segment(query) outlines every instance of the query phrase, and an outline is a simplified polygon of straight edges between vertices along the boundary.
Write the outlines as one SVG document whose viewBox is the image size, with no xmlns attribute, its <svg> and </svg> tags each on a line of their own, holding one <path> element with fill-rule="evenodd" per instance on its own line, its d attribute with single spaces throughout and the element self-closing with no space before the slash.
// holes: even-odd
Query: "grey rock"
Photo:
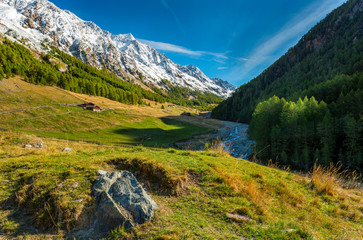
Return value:
<svg viewBox="0 0 363 240">
<path fill-rule="evenodd" d="M 39 143 L 30 143 L 23 146 L 25 148 L 39 148 L 39 149 L 44 147 L 44 144 L 41 142 L 37 142 Z"/>
<path fill-rule="evenodd" d="M 78 188 L 79 187 L 79 183 L 78 182 L 74 182 L 72 185 L 72 191 Z"/>
<path fill-rule="evenodd" d="M 70 148 L 65 148 L 61 151 L 64 152 L 69 152 L 73 150 Z"/>
<path fill-rule="evenodd" d="M 100 175 L 104 175 L 108 173 L 107 172 L 103 170 L 98 170 L 98 172 Z"/>
<path fill-rule="evenodd" d="M 34 146 L 37 148 L 43 148 L 44 147 L 43 143 L 40 142 L 40 143 L 35 144 Z"/>
<path fill-rule="evenodd" d="M 100 176 L 93 186 L 92 190 L 97 200 L 96 210 L 93 221 L 93 229 L 99 232 L 108 232 L 118 227 L 123 226 L 126 228 L 130 228 L 150 220 L 154 214 L 154 210 L 158 208 L 157 204 L 154 201 L 145 191 L 133 175 L 133 174 L 127 171 L 109 173 L 99 170 Z"/>
</svg>

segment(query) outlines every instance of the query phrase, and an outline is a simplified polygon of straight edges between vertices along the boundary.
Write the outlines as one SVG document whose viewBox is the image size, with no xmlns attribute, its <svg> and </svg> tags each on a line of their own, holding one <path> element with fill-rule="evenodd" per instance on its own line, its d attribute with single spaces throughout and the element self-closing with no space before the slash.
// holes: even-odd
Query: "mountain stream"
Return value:
<svg viewBox="0 0 363 240">
<path fill-rule="evenodd" d="M 253 146 L 255 143 L 254 141 L 249 139 L 247 132 L 248 126 L 247 124 L 238 123 L 225 121 L 222 121 L 225 126 L 219 130 L 219 134 L 222 140 L 222 145 L 224 146 L 225 150 L 229 152 L 233 156 L 237 158 L 242 158 L 246 159 L 250 155 L 253 153 Z"/>
<path fill-rule="evenodd" d="M 226 121 L 222 121 L 224 126 L 220 128 L 212 133 L 205 134 L 201 135 L 196 135 L 188 139 L 176 142 L 171 145 L 179 149 L 194 150 L 203 150 L 206 143 L 210 143 L 217 139 L 221 141 L 222 146 L 233 156 L 237 158 L 242 158 L 247 159 L 253 152 L 253 146 L 255 142 L 249 139 L 247 132 L 248 126 L 247 124 L 244 124 Z"/>
</svg>

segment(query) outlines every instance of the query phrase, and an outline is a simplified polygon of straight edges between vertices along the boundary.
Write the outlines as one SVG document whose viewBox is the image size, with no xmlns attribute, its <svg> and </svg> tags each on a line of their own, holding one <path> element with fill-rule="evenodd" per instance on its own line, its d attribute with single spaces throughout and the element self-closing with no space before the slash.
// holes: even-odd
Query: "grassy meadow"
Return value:
<svg viewBox="0 0 363 240">
<path fill-rule="evenodd" d="M 68 140 L 96 142 L 102 144 L 125 144 L 155 146 L 166 146 L 170 143 L 187 138 L 193 135 L 207 132 L 214 127 L 215 123 L 205 125 L 201 124 L 195 125 L 198 121 L 194 119 L 190 120 L 179 115 L 183 112 L 191 109 L 181 108 L 170 108 L 162 109 L 160 104 L 151 106 L 135 106 L 122 104 L 103 98 L 71 93 L 54 87 L 37 86 L 23 82 L 19 79 L 6 79 L 0 82 L 0 102 L 1 100 L 0 112 L 9 112 L 0 115 L 1 128 L 24 132 L 44 137 L 60 138 Z M 84 102 L 92 102 L 104 108 L 104 112 L 99 113 L 85 110 L 76 106 L 71 106 Z M 9 111 L 19 110 L 14 112 Z"/>
<path fill-rule="evenodd" d="M 104 239 L 360 239 L 363 234 L 363 193 L 361 189 L 347 187 L 333 171 L 317 168 L 308 175 L 299 175 L 286 171 L 231 157 L 217 145 L 203 151 L 187 151 L 168 148 L 170 142 L 221 127 L 219 121 L 179 116 L 183 111 L 195 111 L 179 107 L 162 107 L 150 101 L 150 106 L 130 106 L 95 97 L 67 92 L 56 88 L 38 86 L 25 83 L 18 79 L 0 80 L 0 112 L 41 106 L 45 107 L 0 115 L 0 239 L 73 239 L 72 234 L 88 227 L 94 207 L 95 200 L 91 194 L 91 185 L 98 175 L 98 168 L 108 171 L 127 170 L 132 171 L 159 206 L 152 221 L 131 230 L 120 228 L 113 231 Z M 89 100 L 109 110 L 99 113 L 85 111 L 77 107 L 62 105 L 58 103 L 77 104 Z M 24 148 L 24 144 L 33 144 L 43 142 L 44 148 Z M 62 152 L 65 147 L 73 148 L 71 152 Z"/>
<path fill-rule="evenodd" d="M 212 150 L 199 152 L 137 146 L 122 147 L 117 145 L 113 147 L 81 142 L 72 143 L 73 151 L 67 154 L 61 150 L 69 144 L 66 140 L 42 139 L 47 146 L 43 149 L 23 149 L 22 144 L 39 141 L 38 137 L 14 132 L 2 132 L 1 143 L 0 180 L 3 184 L 0 190 L 0 202 L 10 208 L 1 210 L 1 231 L 8 236 L 25 236 L 29 239 L 37 239 L 41 236 L 47 238 L 61 238 L 67 234 L 67 230 L 81 228 L 87 225 L 87 215 L 91 214 L 94 202 L 90 189 L 99 169 L 110 171 L 125 169 L 133 171 L 158 204 L 160 208 L 151 222 L 128 231 L 119 229 L 110 234 L 109 239 L 158 239 L 234 239 L 238 238 L 257 239 L 359 239 L 362 233 L 362 191 L 354 189 L 344 189 L 338 184 L 332 184 L 330 190 L 325 192 L 316 187 L 323 177 L 319 177 L 313 181 L 309 178 L 231 157 L 224 153 Z M 35 233 L 27 228 L 30 224 L 56 233 Z"/>
</svg>

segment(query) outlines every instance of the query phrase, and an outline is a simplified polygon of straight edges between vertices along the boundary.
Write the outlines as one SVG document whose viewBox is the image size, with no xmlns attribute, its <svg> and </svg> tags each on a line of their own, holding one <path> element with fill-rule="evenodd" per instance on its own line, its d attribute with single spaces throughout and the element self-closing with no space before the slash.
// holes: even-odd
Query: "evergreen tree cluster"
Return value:
<svg viewBox="0 0 363 240">
<path fill-rule="evenodd" d="M 356 91 L 356 87 L 344 82 L 342 78 L 349 80 L 354 77 L 355 73 L 363 72 L 363 16 L 361 9 L 362 0 L 350 0 L 339 8 L 335 10 L 308 32 L 299 42 L 295 47 L 291 48 L 288 52 L 256 78 L 241 86 L 230 98 L 223 102 L 213 110 L 212 116 L 219 119 L 249 123 L 252 115 L 258 103 L 266 100 L 275 95 L 292 101 L 296 101 L 301 98 L 314 96 L 319 101 L 323 100 L 327 103 L 333 102 L 337 100 L 341 93 L 346 96 L 348 90 Z"/>
<path fill-rule="evenodd" d="M 272 160 L 296 169 L 309 170 L 315 162 L 326 166 L 332 163 L 338 163 L 347 169 L 363 171 L 362 157 L 363 153 L 362 131 L 363 107 L 363 29 L 362 0 L 350 0 L 335 10 L 313 28 L 292 48 L 283 56 L 260 75 L 248 83 L 243 85 L 228 99 L 215 108 L 212 113 L 215 118 L 250 123 L 249 131 L 251 138 L 256 141 L 256 149 L 259 159 L 266 161 Z"/>
<path fill-rule="evenodd" d="M 186 106 L 203 108 L 207 108 L 210 103 L 216 103 L 222 101 L 218 96 L 204 93 L 194 93 L 198 96 L 198 100 L 194 101 L 188 100 L 190 89 L 174 87 L 172 90 L 182 91 L 183 95 L 174 94 L 172 91 L 170 95 L 164 93 L 158 89 L 154 89 L 154 92 L 146 90 L 139 86 L 123 80 L 106 69 L 100 70 L 86 64 L 78 59 L 52 47 L 51 51 L 40 59 L 37 59 L 30 50 L 15 42 L 5 39 L 0 45 L 0 79 L 17 75 L 24 76 L 26 81 L 31 83 L 45 85 L 54 85 L 70 91 L 97 96 L 102 96 L 122 103 L 131 104 L 144 104 L 144 98 L 162 103 L 168 101 Z M 67 66 L 66 72 L 59 72 L 59 64 L 55 64 L 53 59 L 58 59 Z"/>
<path fill-rule="evenodd" d="M 124 103 L 131 104 L 142 104 L 144 98 L 161 102 L 167 101 L 164 97 L 143 89 L 139 86 L 121 80 L 116 76 L 104 70 L 99 70 L 88 65 L 79 60 L 56 49 L 52 49 L 52 53 L 46 55 L 40 59 L 36 59 L 30 50 L 15 42 L 6 39 L 0 45 L 0 78 L 18 75 L 24 76 L 26 81 L 31 83 L 45 85 L 54 85 L 70 91 L 97 96 L 101 96 Z M 52 57 L 57 57 L 67 64 L 68 70 L 62 73 L 58 70 L 59 66 L 50 62 Z"/>
<path fill-rule="evenodd" d="M 272 159 L 280 164 L 301 170 L 310 170 L 314 163 L 327 166 L 333 163 L 341 165 L 346 169 L 355 170 L 362 172 L 363 168 L 363 140 L 362 136 L 363 132 L 361 120 L 352 114 L 345 108 L 346 102 L 351 96 L 343 97 L 335 104 L 329 105 L 322 101 L 318 102 L 314 97 L 301 99 L 296 102 L 290 101 L 274 96 L 268 100 L 259 103 L 254 112 L 252 118 L 249 128 L 249 133 L 252 138 L 256 140 L 256 149 L 259 159 L 266 161 Z"/>
<path fill-rule="evenodd" d="M 186 88 L 180 87 L 172 84 L 167 80 L 163 80 L 164 83 L 169 90 L 168 93 L 168 97 L 171 102 L 181 106 L 196 106 L 201 110 L 212 110 L 214 106 L 212 105 L 222 102 L 222 99 L 216 95 L 215 94 L 206 92 L 207 93 L 201 93 L 197 91 L 192 91 Z M 153 90 L 162 94 L 162 93 L 159 89 L 155 89 Z"/>
</svg>

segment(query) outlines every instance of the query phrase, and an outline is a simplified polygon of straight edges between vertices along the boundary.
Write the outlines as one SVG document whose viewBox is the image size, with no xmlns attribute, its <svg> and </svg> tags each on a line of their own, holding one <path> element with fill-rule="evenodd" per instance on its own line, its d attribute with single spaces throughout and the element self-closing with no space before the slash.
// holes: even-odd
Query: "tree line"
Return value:
<svg viewBox="0 0 363 240">
<path fill-rule="evenodd" d="M 350 113 L 350 110 L 346 109 L 347 101 L 356 100 L 361 102 L 354 102 L 362 107 L 363 101 L 362 94 L 358 100 L 349 94 L 345 96 L 341 95 L 338 101 L 334 104 L 329 105 L 322 101 L 318 102 L 314 97 L 301 99 L 295 102 L 286 100 L 275 96 L 266 101 L 259 103 L 254 112 L 252 118 L 249 128 L 249 134 L 256 142 L 256 151 L 260 159 L 266 162 L 270 160 L 276 161 L 281 165 L 289 166 L 292 168 L 307 171 L 316 163 L 324 166 L 328 166 L 332 163 L 341 165 L 345 169 L 356 170 L 361 173 L 363 169 L 363 132 L 361 120 L 357 115 Z"/>
<path fill-rule="evenodd" d="M 249 123 L 253 113 L 258 103 L 266 100 L 275 95 L 290 100 L 295 101 L 299 98 L 309 97 L 313 96 L 320 101 L 330 102 L 336 100 L 340 93 L 340 87 L 338 81 L 335 81 L 335 85 L 324 85 L 325 82 L 333 80 L 339 75 L 350 76 L 363 71 L 363 14 L 355 9 L 359 8 L 360 0 L 350 0 L 342 6 L 331 13 L 307 33 L 299 42 L 299 43 L 257 77 L 249 82 L 243 85 L 229 98 L 213 110 L 212 116 L 219 119 Z M 348 86 L 352 90 L 356 90 L 355 86 Z M 331 86 L 335 92 L 331 93 L 329 92 Z"/>
<path fill-rule="evenodd" d="M 316 161 L 320 164 L 325 165 L 332 163 L 338 163 L 347 169 L 363 171 L 362 155 L 363 83 L 363 15 L 359 11 L 361 0 L 350 0 L 334 11 L 314 27 L 292 48 L 283 56 L 257 77 L 239 88 L 230 98 L 218 105 L 212 112 L 213 117 L 226 120 L 250 123 L 250 135 L 256 142 L 256 151 L 262 161 L 273 160 L 296 169 L 309 170 Z"/>
<path fill-rule="evenodd" d="M 210 94 L 198 93 L 198 100 L 194 101 L 188 100 L 187 96 L 164 93 L 159 90 L 150 91 L 127 81 L 126 77 L 122 79 L 106 69 L 99 70 L 83 62 L 75 57 L 69 55 L 55 48 L 51 48 L 48 54 L 41 56 L 37 59 L 34 53 L 22 45 L 6 39 L 0 45 L 0 79 L 17 75 L 24 76 L 24 80 L 33 84 L 50 85 L 57 86 L 70 91 L 97 96 L 102 96 L 122 103 L 131 104 L 145 104 L 144 99 L 147 99 L 158 102 L 163 103 L 167 101 L 186 106 L 193 107 L 204 108 L 208 106 L 210 101 L 220 101 L 219 97 L 215 95 L 211 96 Z M 67 68 L 65 72 L 59 72 L 60 64 L 64 64 Z M 190 94 L 194 94 L 188 89 L 180 88 L 184 92 Z M 62 60 L 55 64 L 54 59 Z"/>
</svg>

